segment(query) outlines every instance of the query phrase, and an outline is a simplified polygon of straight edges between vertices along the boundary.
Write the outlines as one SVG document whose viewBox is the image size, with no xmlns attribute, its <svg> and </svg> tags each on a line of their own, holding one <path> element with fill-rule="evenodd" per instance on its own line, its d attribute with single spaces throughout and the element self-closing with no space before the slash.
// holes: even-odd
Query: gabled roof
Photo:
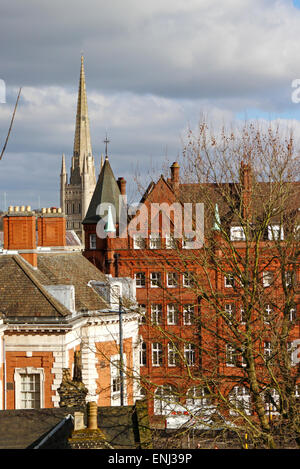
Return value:
<svg viewBox="0 0 300 469">
<path fill-rule="evenodd" d="M 99 204 L 106 203 L 113 205 L 115 207 L 116 215 L 116 220 L 120 219 L 119 218 L 119 198 L 121 195 L 120 190 L 115 178 L 109 162 L 108 158 L 106 158 L 99 175 L 98 179 L 90 204 L 85 217 L 82 224 L 93 224 L 98 222 L 101 218 L 98 213 L 97 209 Z"/>
<path fill-rule="evenodd" d="M 69 310 L 49 293 L 45 286 L 54 285 L 75 285 L 75 307 L 76 311 L 84 310 L 95 311 L 104 309 L 108 306 L 101 296 L 92 288 L 88 284 L 91 280 L 106 281 L 106 277 L 79 252 L 66 252 L 62 253 L 52 253 L 38 254 L 38 269 L 33 269 L 18 255 L 0 255 L 0 311 L 6 318 L 23 317 L 29 318 L 50 317 L 64 318 L 71 314 Z"/>
</svg>

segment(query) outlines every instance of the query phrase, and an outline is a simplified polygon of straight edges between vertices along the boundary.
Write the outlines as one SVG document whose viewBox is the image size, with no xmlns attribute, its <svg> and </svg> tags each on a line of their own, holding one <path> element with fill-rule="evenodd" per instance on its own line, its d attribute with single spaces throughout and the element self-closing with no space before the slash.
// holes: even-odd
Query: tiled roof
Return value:
<svg viewBox="0 0 300 469">
<path fill-rule="evenodd" d="M 85 310 L 101 310 L 107 307 L 105 301 L 87 284 L 91 280 L 105 281 L 106 277 L 79 252 L 69 252 L 65 253 L 52 253 L 38 254 L 38 269 L 33 269 L 18 255 L 0 255 L 0 312 L 6 317 L 67 317 L 71 312 L 51 295 L 48 292 L 44 286 L 55 285 L 75 285 L 75 307 L 76 311 Z"/>
</svg>

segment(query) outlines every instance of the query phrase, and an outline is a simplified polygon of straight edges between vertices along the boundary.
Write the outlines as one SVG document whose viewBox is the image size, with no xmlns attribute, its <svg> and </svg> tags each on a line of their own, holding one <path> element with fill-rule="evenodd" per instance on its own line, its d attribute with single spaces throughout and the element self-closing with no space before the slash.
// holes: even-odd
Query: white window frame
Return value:
<svg viewBox="0 0 300 469">
<path fill-rule="evenodd" d="M 229 400 L 235 408 L 230 408 L 230 415 L 239 415 L 238 409 L 240 410 L 247 415 L 251 415 L 252 412 L 251 407 L 251 397 L 249 389 L 244 386 L 234 386 L 234 387 L 230 393 Z"/>
<path fill-rule="evenodd" d="M 186 325 L 191 325 L 193 324 L 194 312 L 194 305 L 192 304 L 184 304 L 183 307 L 183 324 Z"/>
<path fill-rule="evenodd" d="M 136 272 L 135 275 L 135 282 L 136 288 L 145 288 L 146 286 L 146 273 L 144 272 Z"/>
<path fill-rule="evenodd" d="M 236 353 L 236 349 L 230 344 L 226 344 L 226 366 L 228 367 L 232 367 L 236 366 L 237 357 Z"/>
<path fill-rule="evenodd" d="M 161 287 L 162 277 L 161 272 L 150 272 L 150 284 L 151 288 L 157 288 Z"/>
<path fill-rule="evenodd" d="M 172 342 L 169 342 L 168 345 L 168 366 L 171 367 L 175 367 L 177 366 L 177 362 L 178 352 L 176 345 Z"/>
<path fill-rule="evenodd" d="M 165 248 L 168 249 L 176 249 L 176 243 L 174 237 L 168 234 L 166 234 L 165 237 Z"/>
<path fill-rule="evenodd" d="M 235 278 L 234 280 L 234 275 L 231 273 L 226 273 L 224 277 L 224 284 L 225 288 L 233 288 L 234 286 Z"/>
<path fill-rule="evenodd" d="M 147 366 L 147 347 L 146 343 L 141 337 L 139 345 L 139 361 L 140 367 L 141 367 Z"/>
<path fill-rule="evenodd" d="M 182 240 L 182 248 L 185 249 L 194 249 L 195 247 L 195 242 L 194 237 L 195 239 L 195 234 L 187 234 Z"/>
<path fill-rule="evenodd" d="M 185 343 L 184 346 L 184 357 L 186 365 L 190 367 L 195 365 L 195 345 L 190 343 Z"/>
<path fill-rule="evenodd" d="M 178 273 L 176 272 L 168 272 L 167 275 L 167 287 L 172 288 L 177 288 L 178 286 Z"/>
<path fill-rule="evenodd" d="M 152 352 L 152 367 L 159 367 L 163 366 L 163 348 L 162 343 L 158 342 L 154 342 L 151 344 Z"/>
<path fill-rule="evenodd" d="M 178 307 L 176 304 L 172 303 L 168 304 L 167 305 L 167 324 L 170 325 L 177 325 L 178 323 L 179 315 L 178 311 Z"/>
<path fill-rule="evenodd" d="M 268 358 L 271 357 L 273 350 L 272 345 L 270 341 L 265 341 L 264 344 L 264 356 L 266 360 Z"/>
<path fill-rule="evenodd" d="M 150 234 L 149 237 L 149 248 L 152 249 L 161 249 L 161 238 L 159 234 Z"/>
<path fill-rule="evenodd" d="M 121 393 L 120 370 L 120 355 L 118 354 L 110 357 L 110 369 L 111 389 L 111 393 L 110 398 L 111 402 L 111 406 L 121 406 Z M 127 388 L 125 376 L 126 376 L 126 354 L 123 354 L 123 389 L 124 405 L 127 405 Z M 113 391 L 113 387 L 117 384 L 118 391 Z"/>
<path fill-rule="evenodd" d="M 225 314 L 228 321 L 231 324 L 234 318 L 235 308 L 235 307 L 234 303 L 226 303 L 225 306 Z"/>
<path fill-rule="evenodd" d="M 137 249 L 135 250 L 141 249 L 145 249 L 146 245 L 145 238 L 138 234 L 133 234 L 133 249 Z"/>
<path fill-rule="evenodd" d="M 273 310 L 270 306 L 270 304 L 267 304 L 264 309 L 264 323 L 266 324 L 270 324 L 272 317 L 274 311 Z"/>
<path fill-rule="evenodd" d="M 44 392 L 45 374 L 43 368 L 36 368 L 31 366 L 23 368 L 15 368 L 14 372 L 15 396 L 15 409 L 22 409 L 22 394 L 22 388 L 21 390 L 22 382 L 21 375 L 39 375 L 39 381 L 40 397 L 39 401 L 40 407 L 38 408 L 44 408 L 45 403 L 44 402 Z"/>
<path fill-rule="evenodd" d="M 191 272 L 185 272 L 183 275 L 183 286 L 185 287 L 189 287 L 193 286 L 193 273 Z"/>
<path fill-rule="evenodd" d="M 283 240 L 284 238 L 284 234 L 283 227 L 277 224 L 270 224 L 268 227 L 268 240 Z"/>
<path fill-rule="evenodd" d="M 163 313 L 162 304 L 158 303 L 156 304 L 151 304 L 151 320 L 153 324 L 159 325 L 163 323 Z"/>
<path fill-rule="evenodd" d="M 269 287 L 273 284 L 274 278 L 274 273 L 271 271 L 263 271 L 263 286 L 265 287 Z"/>
<path fill-rule="evenodd" d="M 243 227 L 241 226 L 232 226 L 230 229 L 230 240 L 233 241 L 245 241 L 246 239 L 245 233 Z"/>
<path fill-rule="evenodd" d="M 188 408 L 195 410 L 197 408 L 202 407 L 207 407 L 211 406 L 212 402 L 211 397 L 209 393 L 205 388 L 203 388 L 196 386 L 194 386 L 188 390 L 186 396 L 186 404 Z"/>
</svg>

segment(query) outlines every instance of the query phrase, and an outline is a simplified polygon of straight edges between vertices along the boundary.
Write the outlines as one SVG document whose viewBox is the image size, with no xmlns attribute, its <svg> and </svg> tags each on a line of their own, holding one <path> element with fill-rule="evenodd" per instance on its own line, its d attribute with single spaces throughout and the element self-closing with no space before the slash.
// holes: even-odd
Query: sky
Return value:
<svg viewBox="0 0 300 469">
<path fill-rule="evenodd" d="M 106 133 L 109 139 L 109 158 L 116 178 L 123 176 L 127 181 L 129 197 L 135 197 L 136 175 L 146 181 L 159 176 L 166 161 L 171 164 L 181 155 L 188 127 L 195 129 L 203 112 L 215 126 L 257 118 L 263 122 L 278 121 L 285 126 L 293 127 L 296 135 L 300 137 L 300 70 L 300 0 L 163 0 L 110 0 L 88 0 L 84 2 L 76 0 L 25 0 L 0 1 L 0 148 L 4 142 L 19 87 L 22 91 L 14 125 L 5 155 L 0 163 L 0 211 L 11 205 L 30 205 L 35 208 L 59 205 L 59 178 L 62 152 L 66 155 L 68 174 L 72 155 L 81 53 L 84 57 L 93 153 L 98 174 Z M 1 83 L 5 85 L 6 103 L 1 102 Z"/>
</svg>

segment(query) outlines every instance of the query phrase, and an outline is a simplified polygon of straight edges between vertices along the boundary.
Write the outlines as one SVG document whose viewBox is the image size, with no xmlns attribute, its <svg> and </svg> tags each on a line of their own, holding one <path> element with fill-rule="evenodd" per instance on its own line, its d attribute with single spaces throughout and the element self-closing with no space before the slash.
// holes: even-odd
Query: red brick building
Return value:
<svg viewBox="0 0 300 469">
<path fill-rule="evenodd" d="M 269 336 L 263 336 L 264 331 L 268 331 L 270 321 L 265 320 L 265 315 L 276 311 L 278 319 L 289 314 L 288 332 L 291 343 L 300 339 L 299 326 L 299 257 L 293 257 L 292 287 L 293 299 L 282 283 L 282 264 L 278 255 L 278 242 L 285 242 L 281 220 L 271 215 L 259 243 L 248 242 L 238 219 L 249 220 L 252 232 L 256 234 L 254 221 L 261 218 L 263 202 L 271 193 L 268 184 L 260 184 L 258 192 L 254 192 L 251 167 L 242 163 L 239 182 L 226 185 L 226 191 L 211 184 L 187 184 L 180 182 L 180 169 L 178 163 L 171 165 L 171 177 L 167 179 L 161 176 L 157 183 L 151 183 L 141 200 L 142 206 L 132 214 L 125 212 L 126 183 L 123 178 L 115 179 L 107 157 L 95 189 L 86 217 L 83 222 L 85 234 L 85 256 L 102 271 L 113 276 L 125 276 L 135 279 L 137 300 L 145 315 L 140 321 L 140 358 L 142 387 L 155 399 L 150 399 L 150 413 L 165 414 L 171 411 L 159 397 L 171 395 L 177 403 L 173 409 L 182 411 L 184 405 L 191 409 L 196 402 L 205 402 L 206 396 L 205 384 L 199 391 L 199 382 L 207 383 L 210 376 L 216 384 L 217 392 L 233 393 L 237 400 L 240 393 L 245 403 L 249 394 L 243 383 L 246 363 L 251 357 L 244 357 L 240 346 L 239 350 L 232 345 L 234 336 L 232 328 L 233 321 L 238 322 L 239 334 L 245 334 L 245 296 L 237 272 L 246 255 L 254 258 L 255 245 L 259 246 L 260 252 L 257 271 L 259 290 L 256 299 L 254 328 L 257 332 L 257 358 L 271 354 L 270 348 L 274 331 L 269 330 Z M 204 246 L 193 244 L 193 238 L 185 231 L 185 236 L 176 238 L 175 231 L 178 221 L 174 212 L 169 212 L 168 207 L 178 203 L 182 209 L 185 203 L 204 203 Z M 289 204 L 289 213 L 295 223 L 299 225 L 299 183 L 293 183 L 293 196 Z M 163 233 L 163 218 L 170 220 L 171 233 Z M 260 379 L 264 380 L 265 361 L 261 358 Z M 233 251 L 242 260 L 232 264 Z M 237 210 L 226 199 L 226 194 L 230 194 Z M 155 205 L 156 210 L 151 220 L 149 213 Z M 157 209 L 156 204 L 167 204 Z M 153 232 L 153 224 L 158 228 Z M 269 385 L 260 387 L 265 390 Z"/>
</svg>

